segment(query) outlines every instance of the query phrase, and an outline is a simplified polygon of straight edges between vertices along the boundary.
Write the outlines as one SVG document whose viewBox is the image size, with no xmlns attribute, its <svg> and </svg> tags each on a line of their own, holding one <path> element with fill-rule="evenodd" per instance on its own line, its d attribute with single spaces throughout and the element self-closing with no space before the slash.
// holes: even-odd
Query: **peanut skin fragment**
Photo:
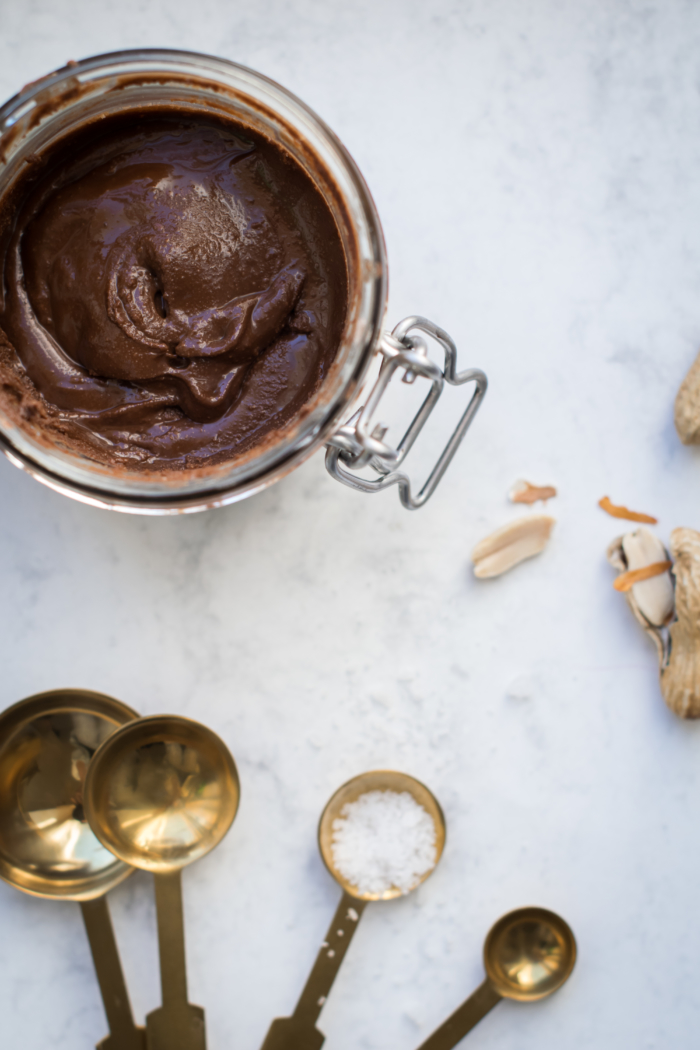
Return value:
<svg viewBox="0 0 700 1050">
<path fill-rule="evenodd" d="M 630 510 L 623 506 L 613 504 L 607 495 L 598 502 L 599 507 L 611 516 L 617 518 L 648 524 L 658 524 L 658 519 L 652 516 Z"/>
<path fill-rule="evenodd" d="M 673 563 L 668 560 L 653 563 L 642 568 L 626 571 L 617 576 L 613 582 L 613 588 L 620 592 L 625 592 L 630 590 L 635 584 L 662 574 L 670 569 Z"/>
<path fill-rule="evenodd" d="M 557 495 L 557 489 L 553 486 L 536 486 L 526 481 L 522 480 L 515 483 L 509 493 L 510 500 L 514 503 L 532 504 L 538 501 L 547 501 Z"/>
</svg>

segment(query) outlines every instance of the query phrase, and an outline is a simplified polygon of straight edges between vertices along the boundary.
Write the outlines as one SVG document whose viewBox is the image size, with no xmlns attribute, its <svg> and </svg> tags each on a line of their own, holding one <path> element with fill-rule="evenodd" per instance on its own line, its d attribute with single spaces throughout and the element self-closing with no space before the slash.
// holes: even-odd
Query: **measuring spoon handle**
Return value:
<svg viewBox="0 0 700 1050">
<path fill-rule="evenodd" d="M 106 898 L 101 898 L 81 902 L 81 910 L 110 1032 L 109 1036 L 99 1044 L 99 1050 L 145 1050 L 145 1030 L 135 1026 Z"/>
<path fill-rule="evenodd" d="M 357 927 L 366 903 L 344 892 L 320 949 L 313 967 L 297 1004 L 293 1017 L 298 1021 L 314 1027 Z"/>
<path fill-rule="evenodd" d="M 289 1017 L 276 1018 L 270 1026 L 261 1050 L 321 1050 L 326 1037 L 316 1026 L 316 1022 L 328 995 L 364 909 L 365 903 L 344 892 L 293 1014 Z"/>
<path fill-rule="evenodd" d="M 453 1014 L 421 1044 L 418 1050 L 452 1050 L 477 1023 L 495 1006 L 501 1001 L 502 997 L 487 978 Z"/>
<path fill-rule="evenodd" d="M 162 1002 L 164 1007 L 187 1002 L 187 987 L 181 876 L 180 869 L 170 873 L 154 875 L 154 882 L 161 980 Z"/>
<path fill-rule="evenodd" d="M 187 999 L 187 987 L 181 873 L 179 869 L 172 872 L 155 874 L 154 879 L 162 996 L 162 1006 L 146 1015 L 147 1050 L 206 1050 L 204 1011 L 200 1007 L 189 1003 Z"/>
</svg>

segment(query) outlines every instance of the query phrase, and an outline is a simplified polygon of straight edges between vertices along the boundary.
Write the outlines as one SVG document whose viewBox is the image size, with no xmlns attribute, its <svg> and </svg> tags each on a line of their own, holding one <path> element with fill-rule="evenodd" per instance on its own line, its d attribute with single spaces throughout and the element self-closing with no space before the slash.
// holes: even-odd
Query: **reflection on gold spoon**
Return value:
<svg viewBox="0 0 700 1050">
<path fill-rule="evenodd" d="M 112 736 L 97 750 L 86 777 L 84 804 L 88 822 L 103 845 L 126 863 L 154 873 L 163 1005 L 148 1015 L 146 1022 L 149 1050 L 205 1050 L 204 1011 L 188 1002 L 187 992 L 181 881 L 181 868 L 203 857 L 219 843 L 229 829 L 237 811 L 240 794 L 238 775 L 232 756 L 218 736 L 199 723 L 177 716 L 154 716 L 129 723 Z"/>
<path fill-rule="evenodd" d="M 506 914 L 489 930 L 484 947 L 484 961 L 487 977 L 480 987 L 420 1046 L 419 1050 L 452 1050 L 477 1023 L 503 998 L 526 1002 L 542 999 L 559 989 L 570 976 L 576 960 L 576 944 L 573 933 L 567 923 L 555 913 L 541 908 L 527 907 Z"/>
<path fill-rule="evenodd" d="M 315 1025 L 368 901 L 394 899 L 404 894 L 395 886 L 383 893 L 362 893 L 345 878 L 336 866 L 333 856 L 333 823 L 341 816 L 344 806 L 371 791 L 408 792 L 427 812 L 436 826 L 435 865 L 439 860 L 444 848 L 446 832 L 444 815 L 436 799 L 424 784 L 405 774 L 393 771 L 383 770 L 365 773 L 344 784 L 327 803 L 320 820 L 318 834 L 321 856 L 330 873 L 343 889 L 343 894 L 317 958 L 292 1016 L 273 1020 L 261 1050 L 319 1050 L 326 1038 Z M 434 866 L 416 881 L 414 888 L 432 873 Z"/>
<path fill-rule="evenodd" d="M 104 695 L 81 690 L 58 690 L 29 697 L 0 713 L 0 877 L 23 892 L 42 897 L 80 902 L 111 1034 L 99 1044 L 100 1050 L 144 1050 L 144 1030 L 134 1024 L 105 895 L 134 870 L 105 849 L 93 834 L 83 814 L 83 783 L 94 752 L 118 727 L 138 717 L 137 713 L 122 703 Z"/>
</svg>

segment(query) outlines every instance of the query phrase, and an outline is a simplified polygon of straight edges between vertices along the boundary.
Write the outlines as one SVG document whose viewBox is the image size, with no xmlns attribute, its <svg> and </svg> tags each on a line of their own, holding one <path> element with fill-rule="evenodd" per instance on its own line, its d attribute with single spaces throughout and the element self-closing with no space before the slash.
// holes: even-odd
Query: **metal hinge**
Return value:
<svg viewBox="0 0 700 1050">
<path fill-rule="evenodd" d="M 424 505 L 433 493 L 459 446 L 479 407 L 487 388 L 487 378 L 479 368 L 456 373 L 457 349 L 448 334 L 425 318 L 414 316 L 404 319 L 391 332 L 383 334 L 379 348 L 383 358 L 378 377 L 364 406 L 358 410 L 348 422 L 337 430 L 326 446 L 326 466 L 330 474 L 345 485 L 364 492 L 374 493 L 398 484 L 401 503 L 408 509 L 416 509 Z M 475 390 L 460 420 L 419 493 L 413 497 L 409 477 L 398 469 L 413 445 L 443 391 L 445 381 L 454 386 L 475 382 Z M 395 372 L 404 368 L 403 382 L 412 384 L 419 375 L 431 382 L 430 390 L 397 447 L 393 448 L 384 441 L 387 428 L 374 422 L 377 407 Z M 444 369 L 429 359 L 426 342 L 420 336 L 408 334 L 414 330 L 422 330 L 441 344 L 445 354 Z M 352 472 L 370 466 L 381 476 L 377 479 L 366 479 Z"/>
</svg>

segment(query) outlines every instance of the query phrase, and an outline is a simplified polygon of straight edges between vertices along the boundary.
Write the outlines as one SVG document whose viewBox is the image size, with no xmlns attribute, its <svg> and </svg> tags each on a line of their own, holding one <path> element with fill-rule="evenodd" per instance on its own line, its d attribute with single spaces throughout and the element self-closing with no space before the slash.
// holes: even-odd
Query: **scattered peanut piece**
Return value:
<svg viewBox="0 0 700 1050">
<path fill-rule="evenodd" d="M 620 505 L 614 505 L 606 495 L 598 502 L 599 507 L 611 516 L 617 518 L 648 524 L 658 524 L 658 518 L 638 512 L 632 511 L 625 507 Z"/>
<path fill-rule="evenodd" d="M 665 662 L 661 663 L 661 690 L 667 704 L 676 715 L 683 718 L 700 718 L 700 533 L 690 528 L 675 528 L 670 535 L 670 547 L 674 562 L 676 618 L 669 626 L 670 642 Z"/>
<path fill-rule="evenodd" d="M 513 486 L 509 492 L 509 497 L 510 501 L 515 503 L 532 504 L 538 501 L 547 501 L 557 495 L 557 489 L 552 486 L 536 486 L 525 480 L 518 480 Z"/>
<path fill-rule="evenodd" d="M 670 572 L 666 570 L 653 577 L 634 584 L 624 595 L 635 617 L 656 645 L 659 661 L 661 691 L 667 705 L 677 716 L 687 719 L 700 718 L 700 532 L 687 528 L 675 528 L 670 535 L 670 552 L 675 580 L 675 590 Z M 608 549 L 608 561 L 624 575 L 633 575 L 628 569 L 643 568 L 645 564 L 658 565 L 671 564 L 661 540 L 643 527 L 615 539 Z"/>
<path fill-rule="evenodd" d="M 639 569 L 629 570 L 620 574 L 613 582 L 614 588 L 620 592 L 627 592 L 637 583 L 660 575 L 668 571 L 672 567 L 672 563 L 669 559 L 664 561 L 655 562 Z"/>
<path fill-rule="evenodd" d="M 681 384 L 675 401 L 674 418 L 676 429 L 682 442 L 687 445 L 700 444 L 700 354 L 698 354 L 688 373 Z"/>
<path fill-rule="evenodd" d="M 556 519 L 543 515 L 531 515 L 518 519 L 497 530 L 479 542 L 472 552 L 472 560 L 474 564 L 474 574 L 479 578 L 488 578 L 500 575 L 526 559 L 534 556 L 542 551 L 549 540 Z"/>
<path fill-rule="evenodd" d="M 609 545 L 607 553 L 608 560 L 620 573 L 614 583 L 615 588 L 623 593 L 635 616 L 645 629 L 653 631 L 666 625 L 674 615 L 674 593 L 673 582 L 670 572 L 669 555 L 661 540 L 647 528 L 642 526 L 619 537 Z M 650 576 L 639 576 L 651 567 L 655 568 Z"/>
</svg>

